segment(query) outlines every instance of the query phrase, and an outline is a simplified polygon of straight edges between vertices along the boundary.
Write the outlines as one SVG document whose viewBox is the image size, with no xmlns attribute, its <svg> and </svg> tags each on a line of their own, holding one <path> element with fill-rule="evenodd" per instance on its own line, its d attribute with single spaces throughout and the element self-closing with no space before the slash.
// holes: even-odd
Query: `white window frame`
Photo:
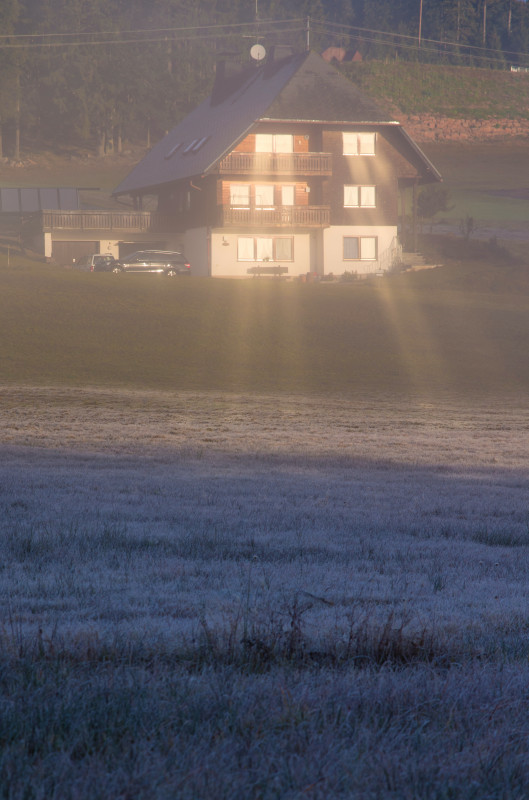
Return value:
<svg viewBox="0 0 529 800">
<path fill-rule="evenodd" d="M 376 208 L 376 186 L 352 185 L 344 185 L 344 207 L 349 208 Z"/>
<path fill-rule="evenodd" d="M 230 206 L 234 208 L 250 208 L 250 184 L 234 183 L 230 183 Z"/>
<path fill-rule="evenodd" d="M 254 188 L 255 203 L 255 207 L 259 209 L 271 209 L 275 208 L 275 184 L 256 184 Z"/>
<path fill-rule="evenodd" d="M 343 261 L 378 261 L 378 237 L 374 236 L 343 236 Z M 347 257 L 345 254 L 346 240 L 350 239 L 354 239 L 357 240 L 358 246 L 357 244 L 358 256 L 356 257 Z M 371 254 L 371 246 L 373 249 L 374 255 Z"/>
<path fill-rule="evenodd" d="M 255 246 L 254 237 L 244 237 L 242 236 L 237 238 L 237 261 L 253 261 L 254 259 Z"/>
<path fill-rule="evenodd" d="M 284 236 L 274 236 L 274 255 L 276 261 L 287 261 L 292 262 L 294 259 L 294 237 Z M 279 256 L 277 251 L 279 242 L 286 242 L 286 241 L 290 242 L 290 256 Z"/>
<path fill-rule="evenodd" d="M 294 261 L 294 236 L 239 236 L 237 242 L 237 261 L 241 262 L 256 261 Z M 277 257 L 277 241 L 282 241 L 287 240 L 291 242 L 291 252 L 290 257 Z M 270 251 L 271 255 L 267 257 L 268 241 L 272 246 Z M 251 241 L 254 246 L 249 246 Z"/>
<path fill-rule="evenodd" d="M 255 152 L 260 153 L 294 153 L 294 138 L 293 134 L 281 134 L 257 133 L 255 136 Z"/>
<path fill-rule="evenodd" d="M 376 132 L 342 132 L 343 142 L 343 154 L 353 156 L 374 156 L 376 153 Z"/>
<path fill-rule="evenodd" d="M 295 185 L 282 185 L 281 188 L 281 204 L 284 206 L 288 206 L 290 207 L 295 205 Z M 289 198 L 285 199 L 285 195 L 287 191 L 291 196 L 291 203 Z"/>
</svg>

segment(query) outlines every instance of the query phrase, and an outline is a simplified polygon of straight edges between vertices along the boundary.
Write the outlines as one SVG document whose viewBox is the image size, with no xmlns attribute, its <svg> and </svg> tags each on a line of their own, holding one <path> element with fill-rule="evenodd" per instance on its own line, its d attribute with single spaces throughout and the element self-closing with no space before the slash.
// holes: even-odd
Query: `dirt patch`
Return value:
<svg viewBox="0 0 529 800">
<path fill-rule="evenodd" d="M 492 118 L 480 119 L 471 118 L 465 119 L 447 117 L 439 114 L 428 114 L 406 115 L 397 113 L 396 117 L 417 142 L 428 142 L 432 141 L 445 142 L 477 142 L 496 141 L 529 138 L 529 120 L 525 119 Z"/>
</svg>

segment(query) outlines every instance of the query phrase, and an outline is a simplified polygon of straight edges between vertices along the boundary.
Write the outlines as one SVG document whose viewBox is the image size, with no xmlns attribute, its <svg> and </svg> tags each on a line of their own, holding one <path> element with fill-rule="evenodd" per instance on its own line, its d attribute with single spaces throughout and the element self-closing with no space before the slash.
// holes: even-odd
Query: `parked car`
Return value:
<svg viewBox="0 0 529 800">
<path fill-rule="evenodd" d="M 162 273 L 169 277 L 181 275 L 189 275 L 191 270 L 191 266 L 182 253 L 174 251 L 163 251 L 149 250 L 147 251 L 138 251 L 116 261 L 112 268 L 113 273 L 133 273 Z"/>
<path fill-rule="evenodd" d="M 73 259 L 72 266 L 75 269 L 83 271 L 98 272 L 107 272 L 111 271 L 116 261 L 114 257 L 109 253 L 104 254 L 94 254 L 83 256 L 77 259 Z"/>
</svg>

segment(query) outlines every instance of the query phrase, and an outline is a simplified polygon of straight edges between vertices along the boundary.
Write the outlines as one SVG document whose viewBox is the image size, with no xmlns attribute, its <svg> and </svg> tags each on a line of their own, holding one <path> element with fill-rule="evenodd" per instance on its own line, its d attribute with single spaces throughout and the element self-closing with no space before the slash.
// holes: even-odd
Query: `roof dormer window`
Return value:
<svg viewBox="0 0 529 800">
<path fill-rule="evenodd" d="M 186 154 L 193 150 L 196 145 L 199 141 L 199 139 L 195 138 L 184 148 L 183 153 Z"/>
<path fill-rule="evenodd" d="M 167 159 L 171 158 L 177 150 L 181 147 L 182 143 L 183 142 L 178 142 L 165 154 L 164 158 Z"/>
<path fill-rule="evenodd" d="M 210 138 L 210 136 L 204 136 L 196 142 L 192 148 L 192 152 L 197 152 Z"/>
</svg>

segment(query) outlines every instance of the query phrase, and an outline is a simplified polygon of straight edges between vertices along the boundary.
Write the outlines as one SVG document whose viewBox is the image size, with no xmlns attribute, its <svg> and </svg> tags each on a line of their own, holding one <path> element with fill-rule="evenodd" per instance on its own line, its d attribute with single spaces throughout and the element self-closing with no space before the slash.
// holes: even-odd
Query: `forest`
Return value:
<svg viewBox="0 0 529 800">
<path fill-rule="evenodd" d="M 1 0 L 0 11 L 0 157 L 20 158 L 21 146 L 36 148 L 71 145 L 93 147 L 101 154 L 121 151 L 125 140 L 150 145 L 210 92 L 216 59 L 227 53 L 245 59 L 252 43 L 287 44 L 300 50 L 308 47 L 320 52 L 333 45 L 362 55 L 363 60 L 405 60 L 500 69 L 529 66 L 529 5 L 523 0 L 287 0 L 76 0 Z"/>
</svg>

